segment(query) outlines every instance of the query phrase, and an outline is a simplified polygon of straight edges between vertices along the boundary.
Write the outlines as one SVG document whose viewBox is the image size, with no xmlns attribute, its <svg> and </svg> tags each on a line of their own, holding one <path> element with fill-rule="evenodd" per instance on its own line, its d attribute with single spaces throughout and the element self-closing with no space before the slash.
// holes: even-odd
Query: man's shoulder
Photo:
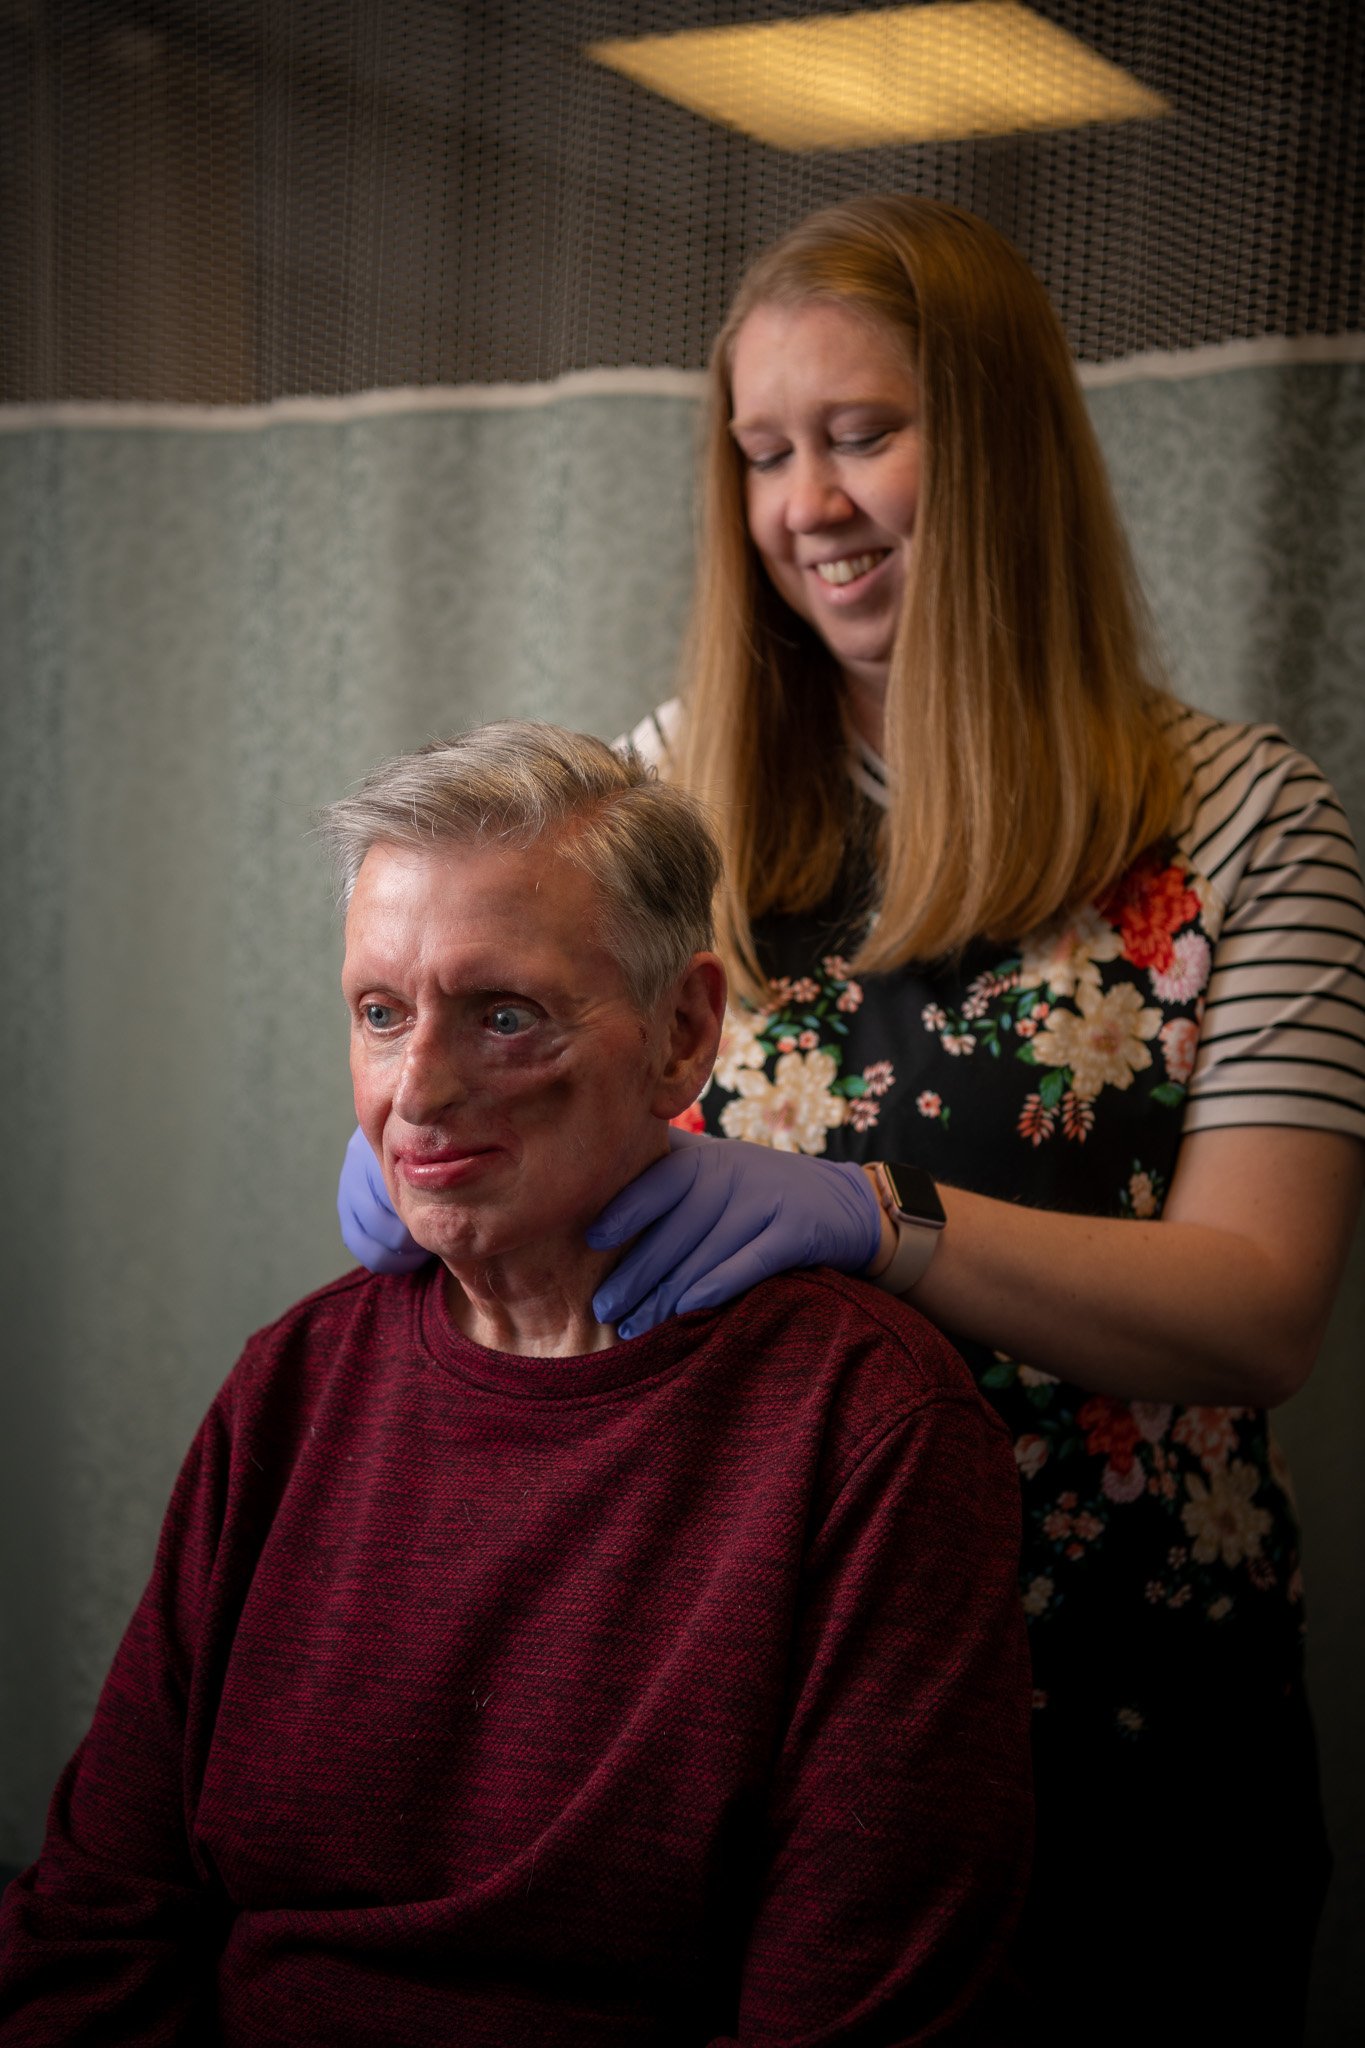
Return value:
<svg viewBox="0 0 1365 2048">
<path fill-rule="evenodd" d="M 745 1326 L 745 1337 L 762 1350 L 777 1347 L 800 1367 L 838 1378 L 843 1406 L 862 1410 L 907 1412 L 917 1406 L 945 1400 L 970 1404 L 992 1427 L 1000 1427 L 996 1414 L 980 1393 L 964 1360 L 940 1330 L 909 1303 L 829 1267 L 814 1267 L 774 1276 L 732 1305 L 731 1313 Z"/>
<path fill-rule="evenodd" d="M 297 1390 L 311 1380 L 365 1368 L 409 1347 L 417 1324 L 417 1305 L 427 1276 L 424 1268 L 414 1275 L 379 1275 L 355 1268 L 309 1293 L 249 1337 L 224 1391 L 241 1396 L 252 1390 L 258 1398 L 267 1385 L 283 1378 Z"/>
</svg>

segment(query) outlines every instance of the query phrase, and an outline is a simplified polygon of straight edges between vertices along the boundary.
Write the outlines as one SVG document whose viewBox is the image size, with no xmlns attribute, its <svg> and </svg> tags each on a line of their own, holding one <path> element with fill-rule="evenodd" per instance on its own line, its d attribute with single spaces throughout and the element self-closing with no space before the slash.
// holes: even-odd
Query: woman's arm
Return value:
<svg viewBox="0 0 1365 2048">
<path fill-rule="evenodd" d="M 1271 1407 L 1302 1387 L 1316 1356 L 1348 1248 L 1365 1178 L 1365 1145 L 1336 1132 L 1267 1126 L 1205 1131 L 1184 1139 L 1162 1219 L 1139 1221 L 1056 1214 L 940 1187 L 948 1223 L 929 1269 L 907 1298 L 938 1324 L 1094 1392 L 1130 1399 Z M 889 1258 L 892 1245 L 888 1222 L 873 1272 Z"/>
</svg>

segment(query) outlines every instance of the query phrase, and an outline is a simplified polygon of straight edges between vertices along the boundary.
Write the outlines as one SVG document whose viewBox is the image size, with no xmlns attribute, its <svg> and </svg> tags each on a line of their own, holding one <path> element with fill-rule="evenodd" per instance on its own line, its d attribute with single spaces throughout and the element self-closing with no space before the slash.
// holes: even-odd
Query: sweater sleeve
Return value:
<svg viewBox="0 0 1365 2048">
<path fill-rule="evenodd" d="M 174 1488 L 150 1582 L 116 1654 L 89 1731 L 57 1784 L 40 1859 L 11 1883 L 0 1908 L 0 2042 L 7 2048 L 77 2048 L 84 2043 L 202 2044 L 213 2039 L 211 2007 L 215 1957 L 224 1931 L 210 1871 L 198 1867 L 188 1838 L 189 1753 L 200 1642 L 227 1486 L 230 1445 L 217 1406 L 198 1433 Z"/>
<path fill-rule="evenodd" d="M 1025 1886 L 1032 1835 L 1027 1656 L 1017 1590 L 1019 1488 L 1006 1438 L 974 1398 L 943 1397 L 889 1428 L 863 1453 L 823 1519 L 812 1545 L 789 1715 L 774 1780 L 766 1873 L 744 1963 L 738 2041 L 777 2048 L 860 2048 L 860 2044 L 998 2042 L 1008 2037 L 999 1968 Z"/>
</svg>

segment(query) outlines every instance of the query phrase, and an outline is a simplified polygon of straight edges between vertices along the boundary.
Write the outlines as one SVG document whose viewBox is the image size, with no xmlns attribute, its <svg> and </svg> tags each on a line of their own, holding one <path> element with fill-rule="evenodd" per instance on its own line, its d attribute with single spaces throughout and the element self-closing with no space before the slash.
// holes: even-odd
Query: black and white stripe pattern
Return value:
<svg viewBox="0 0 1365 2048">
<path fill-rule="evenodd" d="M 1190 766 L 1186 823 L 1179 836 L 1181 851 L 1213 893 L 1206 920 L 1216 948 L 1185 1125 L 1187 1131 L 1252 1123 L 1344 1130 L 1365 1137 L 1365 889 L 1349 826 L 1337 796 L 1320 772 L 1273 727 L 1226 725 L 1204 714 L 1186 712 L 1175 733 Z"/>
<path fill-rule="evenodd" d="M 1200 712 L 1182 710 L 1173 735 L 1188 764 L 1185 821 L 1177 839 L 1205 897 L 1205 925 L 1215 950 L 1184 1127 L 1188 1131 L 1248 1125 L 1279 1125 L 1339 1130 L 1365 1138 L 1365 889 L 1349 826 L 1338 798 L 1319 770 L 1273 727 L 1226 724 Z M 631 735 L 640 752 L 665 772 L 681 728 L 683 705 L 674 698 Z M 850 774 L 867 796 L 886 804 L 885 767 L 865 742 L 850 733 Z"/>
</svg>

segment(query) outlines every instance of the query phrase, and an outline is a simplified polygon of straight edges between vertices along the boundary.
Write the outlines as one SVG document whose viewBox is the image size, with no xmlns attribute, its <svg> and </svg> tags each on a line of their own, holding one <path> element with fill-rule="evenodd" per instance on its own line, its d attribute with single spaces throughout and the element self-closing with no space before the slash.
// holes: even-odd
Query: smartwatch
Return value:
<svg viewBox="0 0 1365 2048">
<path fill-rule="evenodd" d="M 947 1220 L 933 1179 L 922 1169 L 904 1162 L 877 1162 L 868 1165 L 881 1205 L 895 1228 L 897 1243 L 887 1267 L 871 1279 L 873 1286 L 900 1295 L 915 1285 L 927 1269 Z"/>
</svg>

